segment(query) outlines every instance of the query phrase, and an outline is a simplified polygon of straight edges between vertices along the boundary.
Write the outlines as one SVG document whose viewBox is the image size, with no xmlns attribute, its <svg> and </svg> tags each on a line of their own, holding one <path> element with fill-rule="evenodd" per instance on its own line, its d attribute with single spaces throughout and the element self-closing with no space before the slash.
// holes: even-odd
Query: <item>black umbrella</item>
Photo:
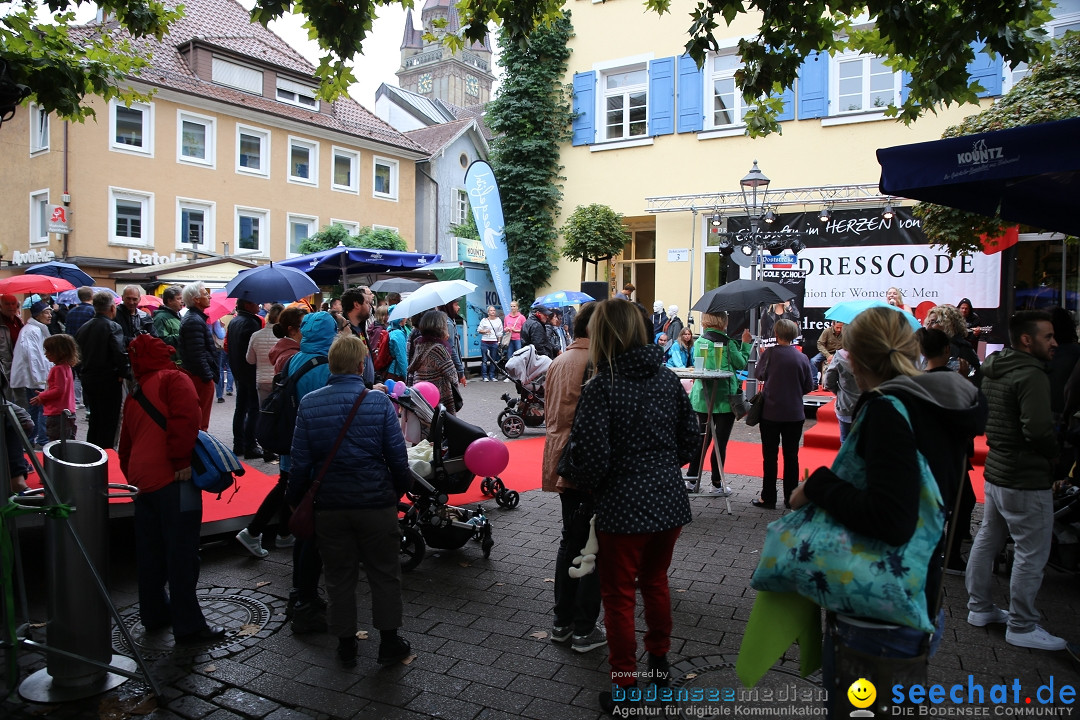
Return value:
<svg viewBox="0 0 1080 720">
<path fill-rule="evenodd" d="M 406 293 L 416 291 L 421 287 L 422 283 L 404 278 L 386 278 L 377 281 L 370 286 L 370 289 L 375 292 L 388 292 Z"/>
<path fill-rule="evenodd" d="M 723 312 L 744 311 L 761 305 L 785 302 L 795 297 L 793 292 L 776 283 L 742 279 L 738 279 L 707 292 L 692 306 L 692 310 L 712 314 Z"/>
</svg>

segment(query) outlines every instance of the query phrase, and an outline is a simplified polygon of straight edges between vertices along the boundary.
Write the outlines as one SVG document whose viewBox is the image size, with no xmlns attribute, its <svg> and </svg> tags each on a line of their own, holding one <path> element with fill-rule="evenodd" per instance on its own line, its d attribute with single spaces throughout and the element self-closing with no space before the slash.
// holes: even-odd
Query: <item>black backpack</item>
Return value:
<svg viewBox="0 0 1080 720">
<path fill-rule="evenodd" d="M 256 424 L 256 439 L 264 450 L 278 454 L 290 454 L 299 403 L 296 387 L 301 377 L 317 366 L 328 363 L 326 355 L 309 359 L 294 374 L 288 375 L 286 369 L 274 376 L 272 392 L 261 405 Z"/>
</svg>

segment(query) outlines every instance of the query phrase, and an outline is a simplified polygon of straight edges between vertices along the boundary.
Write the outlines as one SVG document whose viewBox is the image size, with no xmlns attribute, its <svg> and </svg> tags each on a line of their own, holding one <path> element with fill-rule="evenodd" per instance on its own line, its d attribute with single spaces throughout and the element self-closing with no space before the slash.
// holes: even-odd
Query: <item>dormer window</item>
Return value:
<svg viewBox="0 0 1080 720">
<path fill-rule="evenodd" d="M 289 104 L 309 108 L 317 111 L 319 107 L 319 102 L 316 97 L 315 87 L 307 86 L 278 76 L 277 81 L 276 97 L 278 101 Z"/>
<path fill-rule="evenodd" d="M 262 71 L 235 63 L 215 56 L 212 63 L 212 79 L 214 83 L 236 88 L 253 94 L 262 95 L 263 91 L 263 75 Z"/>
</svg>

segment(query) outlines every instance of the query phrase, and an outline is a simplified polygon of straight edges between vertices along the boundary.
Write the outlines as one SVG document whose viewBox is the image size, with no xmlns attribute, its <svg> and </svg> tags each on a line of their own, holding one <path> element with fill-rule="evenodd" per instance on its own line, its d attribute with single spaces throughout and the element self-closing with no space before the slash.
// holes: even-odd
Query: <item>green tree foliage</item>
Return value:
<svg viewBox="0 0 1080 720">
<path fill-rule="evenodd" d="M 149 100 L 148 96 L 121 88 L 123 79 L 148 66 L 148 59 L 138 56 L 128 39 L 149 36 L 162 38 L 170 24 L 182 16 L 182 7 L 172 10 L 153 0 L 103 0 L 97 5 L 115 17 L 120 25 L 89 42 L 73 23 L 76 15 L 69 10 L 80 3 L 72 0 L 49 0 L 48 7 L 54 14 L 51 23 L 40 23 L 36 18 L 36 2 L 14 3 L 0 19 L 0 71 L 6 70 L 6 77 L 0 77 L 0 105 L 5 106 L 0 113 L 10 111 L 10 105 L 25 98 L 64 118 L 80 122 L 96 114 L 83 100 L 87 95 L 110 99 L 115 98 L 127 103 Z"/>
<path fill-rule="evenodd" d="M 1056 45 L 1055 53 L 1046 61 L 1033 66 L 1030 73 L 990 107 L 947 129 L 942 136 L 947 138 L 1059 120 L 1080 116 L 1080 33 L 1070 33 Z M 921 219 L 924 233 L 935 243 L 945 248 L 953 255 L 974 253 L 982 249 L 980 236 L 999 237 L 1011 223 L 1005 223 L 998 217 L 987 217 L 961 210 L 928 203 L 918 203 L 913 213 Z"/>
<path fill-rule="evenodd" d="M 485 119 L 497 137 L 492 144 L 491 164 L 499 185 L 504 215 L 508 257 L 506 265 L 511 278 L 513 296 L 529 304 L 557 266 L 555 221 L 562 196 L 559 156 L 559 145 L 569 141 L 572 112 L 569 89 L 561 83 L 569 56 L 568 42 L 573 32 L 568 12 L 550 25 L 538 28 L 527 43 L 519 43 L 506 31 L 500 35 L 499 44 L 502 50 L 500 61 L 505 73 L 497 99 L 490 104 Z"/>
<path fill-rule="evenodd" d="M 735 76 L 750 108 L 746 120 L 749 133 L 755 137 L 779 130 L 775 117 L 780 108 L 779 92 L 793 84 L 803 59 L 810 53 L 854 50 L 887 57 L 889 66 L 909 73 L 908 95 L 901 107 L 888 110 L 906 123 L 940 104 L 977 102 L 977 86 L 969 88 L 965 66 L 975 57 L 970 44 L 978 40 L 1011 64 L 1044 58 L 1048 48 L 1041 27 L 1049 18 L 1050 0 L 1003 2 L 999 0 L 940 0 L 931 3 L 906 0 L 698 0 L 690 13 L 686 51 L 702 66 L 707 51 L 718 47 L 715 31 L 744 14 L 760 13 L 759 34 L 738 43 L 744 66 Z M 5 19 L 0 26 L 0 53 L 12 66 L 15 78 L 41 97 L 43 106 L 67 116 L 80 117 L 82 95 L 111 93 L 122 77 L 139 66 L 125 66 L 121 51 L 106 38 L 88 49 L 70 41 L 66 30 L 47 30 L 35 22 L 26 10 L 8 17 L 23 17 L 13 25 Z M 291 11 L 305 15 L 307 32 L 325 52 L 317 69 L 322 99 L 333 99 L 356 80 L 347 63 L 361 52 L 379 6 L 396 4 L 411 9 L 415 0 L 257 0 L 251 18 L 265 25 Z M 456 0 L 462 28 L 458 36 L 434 29 L 446 44 L 455 50 L 484 37 L 491 23 L 499 25 L 507 43 L 527 45 L 539 24 L 550 28 L 560 20 L 563 0 Z M 114 13 L 131 34 L 160 34 L 173 19 L 161 3 L 150 0 L 105 0 L 98 4 Z M 661 15 L 671 12 L 672 0 L 643 0 L 646 9 Z M 84 0 L 47 0 L 54 11 L 64 10 Z M 876 19 L 872 29 L 852 22 L 859 16 Z M 63 14 L 57 23 L 67 25 L 71 17 Z M 60 104 L 53 95 L 67 98 Z"/>
<path fill-rule="evenodd" d="M 572 260 L 582 260 L 581 279 L 585 281 L 586 260 L 595 262 L 619 254 L 631 237 L 622 222 L 623 216 L 604 204 L 591 204 L 587 206 L 578 206 L 567 219 L 560 231 L 565 239 L 561 252 L 563 257 Z"/>
<path fill-rule="evenodd" d="M 467 239 L 480 240 L 480 237 L 473 213 L 471 211 L 466 213 L 466 217 L 465 222 L 459 225 L 450 225 L 450 232 L 453 237 Z"/>
<path fill-rule="evenodd" d="M 298 248 L 298 253 L 307 254 L 328 250 L 341 245 L 349 247 L 401 251 L 408 251 L 408 247 L 405 241 L 396 231 L 384 228 L 376 229 L 369 227 L 362 227 L 357 235 L 350 235 L 348 231 L 344 226 L 337 224 L 325 226 L 313 235 L 301 242 Z"/>
</svg>

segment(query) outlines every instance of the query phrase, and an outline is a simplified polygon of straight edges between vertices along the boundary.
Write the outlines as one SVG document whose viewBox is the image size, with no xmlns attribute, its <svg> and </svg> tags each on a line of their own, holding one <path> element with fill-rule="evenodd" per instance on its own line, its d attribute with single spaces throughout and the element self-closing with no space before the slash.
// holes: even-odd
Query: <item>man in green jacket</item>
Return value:
<svg viewBox="0 0 1080 720">
<path fill-rule="evenodd" d="M 1039 614 L 1034 605 L 1050 550 L 1053 524 L 1052 469 L 1059 451 L 1054 433 L 1050 401 L 1050 386 L 1045 364 L 1051 360 L 1056 345 L 1050 314 L 1039 311 L 1021 311 L 1010 318 L 1009 330 L 1012 347 L 991 355 L 982 366 L 983 374 L 981 388 L 988 400 L 989 412 L 986 434 L 989 450 L 985 467 L 985 502 L 983 522 L 971 550 L 966 572 L 966 584 L 969 595 L 968 624 L 980 627 L 993 623 L 1007 623 L 1006 642 L 1015 646 L 1046 650 L 1064 650 L 1066 641 L 1049 633 L 1038 625 Z M 993 562 L 1010 535 L 1014 541 L 1014 558 L 1010 581 L 1010 607 L 1008 612 L 992 604 Z"/>
<path fill-rule="evenodd" d="M 154 334 L 161 339 L 175 351 L 178 347 L 181 321 L 179 312 L 183 305 L 182 300 L 182 288 L 178 286 L 172 286 L 162 292 L 162 305 L 156 309 L 153 315 L 153 326 Z M 181 363 L 178 353 L 174 353 L 174 360 L 179 367 Z"/>
</svg>

